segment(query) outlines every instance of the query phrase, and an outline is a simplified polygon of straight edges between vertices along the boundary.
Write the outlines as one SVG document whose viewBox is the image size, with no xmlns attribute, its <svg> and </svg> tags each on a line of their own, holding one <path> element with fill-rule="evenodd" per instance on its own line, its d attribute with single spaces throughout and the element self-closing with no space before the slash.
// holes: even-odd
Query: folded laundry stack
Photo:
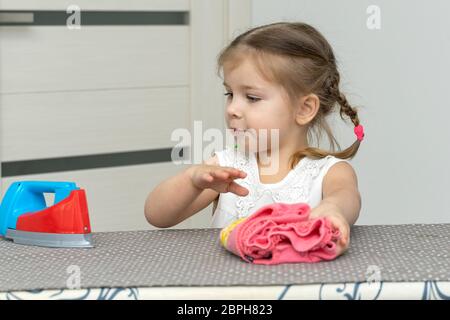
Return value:
<svg viewBox="0 0 450 320">
<path fill-rule="evenodd" d="M 239 256 L 247 262 L 258 264 L 298 263 L 305 262 L 309 263 L 335 259 L 337 255 L 336 250 L 336 243 L 340 236 L 339 230 L 334 228 L 326 217 L 321 217 L 309 219 L 311 209 L 307 203 L 288 204 L 284 203 L 274 203 L 263 207 L 247 217 L 235 220 L 220 231 L 220 242 L 229 251 Z"/>
</svg>

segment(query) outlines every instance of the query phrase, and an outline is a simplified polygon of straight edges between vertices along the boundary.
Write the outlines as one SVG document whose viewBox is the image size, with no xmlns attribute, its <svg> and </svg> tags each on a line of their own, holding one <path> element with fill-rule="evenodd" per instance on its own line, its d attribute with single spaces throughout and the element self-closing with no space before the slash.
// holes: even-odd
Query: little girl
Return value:
<svg viewBox="0 0 450 320">
<path fill-rule="evenodd" d="M 218 60 L 219 73 L 223 69 L 227 100 L 226 109 L 226 122 L 228 127 L 237 137 L 249 131 L 278 130 L 277 148 L 272 148 L 269 141 L 267 149 L 254 152 L 241 152 L 229 147 L 217 152 L 202 164 L 192 166 L 158 185 L 148 196 L 145 206 L 145 216 L 150 224 L 164 228 L 176 225 L 214 202 L 212 227 L 223 228 L 233 221 L 249 215 L 264 205 L 276 202 L 292 203 L 305 202 L 311 207 L 310 218 L 326 216 L 342 235 L 337 245 L 338 255 L 347 250 L 350 238 L 350 227 L 357 219 L 362 205 L 355 172 L 347 159 L 354 157 L 364 136 L 356 110 L 351 107 L 339 89 L 340 78 L 332 49 L 326 39 L 312 26 L 302 23 L 282 22 L 256 27 L 238 36 L 221 53 Z M 342 121 L 346 114 L 355 126 L 356 141 L 348 148 L 339 152 L 334 152 L 336 141 L 326 120 L 326 116 L 332 113 L 337 104 Z M 313 129 L 320 137 L 324 132 L 328 137 L 332 147 L 332 152 L 308 146 L 308 139 Z M 278 161 L 274 174 L 264 175 L 263 170 L 273 164 L 274 158 Z M 259 154 L 265 150 L 269 155 L 269 164 Z M 246 139 L 242 149 L 249 150 Z"/>
</svg>

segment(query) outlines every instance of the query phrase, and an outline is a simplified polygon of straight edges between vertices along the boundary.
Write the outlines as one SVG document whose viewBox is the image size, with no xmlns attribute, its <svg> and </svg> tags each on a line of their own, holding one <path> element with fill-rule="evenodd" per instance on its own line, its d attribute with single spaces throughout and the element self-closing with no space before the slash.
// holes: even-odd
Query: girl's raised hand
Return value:
<svg viewBox="0 0 450 320">
<path fill-rule="evenodd" d="M 200 189 L 205 189 L 210 188 L 220 193 L 224 193 L 231 192 L 240 196 L 246 196 L 250 192 L 245 188 L 233 181 L 236 179 L 246 178 L 246 172 L 230 167 L 225 167 L 213 165 L 202 164 L 200 165 L 196 165 L 192 167 L 191 176 L 191 180 L 194 186 Z"/>
</svg>

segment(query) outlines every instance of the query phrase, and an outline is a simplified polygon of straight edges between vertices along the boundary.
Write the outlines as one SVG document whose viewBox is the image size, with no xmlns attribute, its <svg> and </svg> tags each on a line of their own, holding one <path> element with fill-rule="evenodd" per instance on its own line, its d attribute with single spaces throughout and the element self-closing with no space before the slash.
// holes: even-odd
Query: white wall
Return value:
<svg viewBox="0 0 450 320">
<path fill-rule="evenodd" d="M 366 133 L 365 139 L 352 163 L 358 174 L 363 203 L 359 224 L 440 223 L 450 223 L 450 143 L 450 127 L 447 123 L 450 115 L 450 98 L 448 94 L 450 87 L 450 2 L 444 0 L 424 1 L 398 0 L 394 1 L 384 0 L 373 1 L 357 0 L 334 1 L 320 0 L 258 0 L 252 2 L 252 22 L 253 26 L 279 21 L 302 21 L 312 25 L 322 32 L 332 45 L 338 60 L 343 82 L 342 90 L 347 93 L 349 102 L 361 107 L 359 116 Z M 342 148 L 349 146 L 355 139 L 351 122 L 346 124 L 336 116 L 335 132 Z M 381 10 L 381 29 L 369 30 L 366 25 L 367 16 L 366 10 L 369 5 L 377 5 Z"/>
</svg>

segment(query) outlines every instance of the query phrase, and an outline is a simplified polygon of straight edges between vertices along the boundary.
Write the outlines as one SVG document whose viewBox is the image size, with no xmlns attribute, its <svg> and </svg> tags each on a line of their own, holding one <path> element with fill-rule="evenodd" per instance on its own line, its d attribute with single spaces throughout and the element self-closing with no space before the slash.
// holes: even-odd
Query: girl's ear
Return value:
<svg viewBox="0 0 450 320">
<path fill-rule="evenodd" d="M 296 118 L 296 122 L 300 125 L 305 125 L 311 121 L 314 118 L 318 111 L 320 106 L 320 100 L 318 96 L 312 93 L 302 97 L 299 101 L 297 106 L 295 118 Z"/>
</svg>

